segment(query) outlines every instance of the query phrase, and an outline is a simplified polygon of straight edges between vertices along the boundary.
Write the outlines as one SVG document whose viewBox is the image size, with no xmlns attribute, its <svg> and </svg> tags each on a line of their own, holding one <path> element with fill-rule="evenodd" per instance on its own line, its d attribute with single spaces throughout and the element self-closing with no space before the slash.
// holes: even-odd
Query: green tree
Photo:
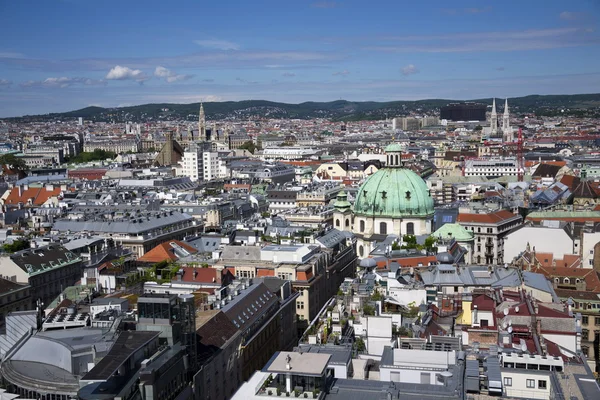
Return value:
<svg viewBox="0 0 600 400">
<path fill-rule="evenodd" d="M 0 156 L 0 165 L 7 165 L 10 169 L 15 170 L 21 172 L 25 172 L 30 168 L 26 164 L 24 160 L 18 157 L 13 154 L 7 154 Z"/>
<path fill-rule="evenodd" d="M 360 353 L 364 352 L 366 350 L 366 346 L 363 339 L 361 337 L 357 337 L 353 345 L 356 351 Z"/>
<path fill-rule="evenodd" d="M 10 244 L 4 244 L 3 246 L 3 250 L 7 253 L 12 253 L 16 252 L 30 248 L 30 241 L 26 239 L 20 239 L 14 241 Z"/>
<path fill-rule="evenodd" d="M 414 249 L 418 248 L 416 236 L 407 234 L 403 236 L 403 240 L 404 244 L 402 247 L 404 249 Z"/>
<path fill-rule="evenodd" d="M 474 131 L 480 131 L 482 130 L 482 126 L 481 125 L 477 125 L 474 129 Z"/>
<path fill-rule="evenodd" d="M 395 242 L 392 245 L 392 249 L 393 251 L 398 250 L 402 249 L 401 248 L 401 245 L 399 243 Z"/>
<path fill-rule="evenodd" d="M 251 153 L 254 154 L 255 150 L 256 152 L 257 147 L 254 143 L 254 142 L 250 140 L 245 142 L 238 148 L 247 150 Z"/>
<path fill-rule="evenodd" d="M 83 152 L 74 157 L 70 161 L 73 163 L 84 163 L 88 162 L 105 160 L 110 158 L 111 159 L 115 158 L 117 154 L 113 152 L 100 149 L 96 149 L 92 152 Z"/>
<path fill-rule="evenodd" d="M 364 315 L 368 315 L 373 316 L 375 315 L 375 308 L 373 305 L 369 304 L 365 304 L 363 307 L 363 311 Z"/>
<path fill-rule="evenodd" d="M 437 247 L 435 245 L 437 241 L 437 239 L 433 236 L 429 236 L 425 241 L 424 246 L 427 251 L 433 252 L 437 251 Z"/>
</svg>

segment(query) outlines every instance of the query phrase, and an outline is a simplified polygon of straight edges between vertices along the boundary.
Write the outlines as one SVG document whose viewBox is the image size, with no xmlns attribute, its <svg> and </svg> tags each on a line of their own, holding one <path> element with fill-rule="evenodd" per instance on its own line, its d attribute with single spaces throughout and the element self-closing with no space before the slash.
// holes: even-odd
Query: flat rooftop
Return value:
<svg viewBox="0 0 600 400">
<path fill-rule="evenodd" d="M 271 359 L 263 371 L 271 373 L 291 373 L 297 375 L 321 376 L 324 372 L 328 364 L 331 357 L 331 354 L 313 353 L 279 352 Z M 290 369 L 286 369 L 289 363 Z"/>
<path fill-rule="evenodd" d="M 91 370 L 81 379 L 86 380 L 108 380 L 118 369 L 122 365 L 137 351 L 142 347 L 159 335 L 159 332 L 137 331 L 123 331 L 120 335 L 107 355 Z"/>
</svg>

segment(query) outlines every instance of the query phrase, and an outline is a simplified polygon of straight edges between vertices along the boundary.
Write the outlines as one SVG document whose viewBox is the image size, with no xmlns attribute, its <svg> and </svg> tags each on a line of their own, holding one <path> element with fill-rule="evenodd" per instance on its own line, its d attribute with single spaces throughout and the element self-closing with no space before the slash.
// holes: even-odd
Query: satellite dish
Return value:
<svg viewBox="0 0 600 400">
<path fill-rule="evenodd" d="M 512 320 L 509 319 L 508 321 L 508 325 L 511 326 L 512 324 Z"/>
<path fill-rule="evenodd" d="M 524 342 L 521 346 L 521 350 L 524 352 L 527 351 L 527 346 Z"/>
<path fill-rule="evenodd" d="M 506 307 L 503 311 L 503 312 L 506 317 L 509 313 L 509 309 L 507 308 Z"/>
<path fill-rule="evenodd" d="M 519 306 L 516 306 L 515 308 L 515 312 L 518 313 L 519 311 Z"/>
<path fill-rule="evenodd" d="M 511 325 L 509 328 L 508 326 L 508 332 L 510 335 L 513 331 L 513 329 Z"/>
</svg>

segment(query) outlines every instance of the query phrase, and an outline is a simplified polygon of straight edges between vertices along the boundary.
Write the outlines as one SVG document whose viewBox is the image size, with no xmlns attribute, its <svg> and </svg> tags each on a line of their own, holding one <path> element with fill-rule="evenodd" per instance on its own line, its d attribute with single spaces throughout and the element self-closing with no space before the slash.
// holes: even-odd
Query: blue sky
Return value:
<svg viewBox="0 0 600 400">
<path fill-rule="evenodd" d="M 344 100 L 410 100 L 428 98 L 467 99 L 485 97 L 509 97 L 533 94 L 600 93 L 600 2 L 596 0 L 445 1 L 375 0 L 370 2 L 349 0 L 331 1 L 289 0 L 237 1 L 37 0 L 0 1 L 0 117 L 73 110 L 95 104 L 107 107 L 148 103 L 259 99 L 290 102 Z"/>
</svg>

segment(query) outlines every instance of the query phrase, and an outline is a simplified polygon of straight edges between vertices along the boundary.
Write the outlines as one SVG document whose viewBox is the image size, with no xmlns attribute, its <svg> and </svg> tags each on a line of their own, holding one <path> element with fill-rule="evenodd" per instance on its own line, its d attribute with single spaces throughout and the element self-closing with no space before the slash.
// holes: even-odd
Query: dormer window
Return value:
<svg viewBox="0 0 600 400">
<path fill-rule="evenodd" d="M 382 191 L 381 194 L 382 195 L 382 199 L 386 199 L 387 197 L 387 193 L 386 191 Z"/>
<path fill-rule="evenodd" d="M 411 193 L 412 192 L 408 191 L 404 194 L 406 195 L 406 200 L 410 200 L 411 198 Z"/>
</svg>

